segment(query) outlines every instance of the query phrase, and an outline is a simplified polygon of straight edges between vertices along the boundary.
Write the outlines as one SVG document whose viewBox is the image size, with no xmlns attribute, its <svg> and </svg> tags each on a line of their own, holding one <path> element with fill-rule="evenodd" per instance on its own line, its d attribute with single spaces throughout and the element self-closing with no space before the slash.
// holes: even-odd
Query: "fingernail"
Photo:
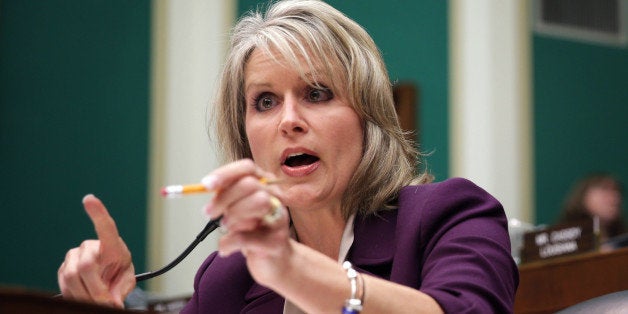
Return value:
<svg viewBox="0 0 628 314">
<path fill-rule="evenodd" d="M 213 190 L 217 189 L 217 177 L 213 175 L 209 175 L 202 178 L 201 183 L 209 190 Z"/>
<path fill-rule="evenodd" d="M 225 233 L 227 233 L 229 229 L 228 224 L 228 218 L 226 217 L 222 217 L 219 223 L 219 228 L 223 230 L 220 230 Z"/>
<path fill-rule="evenodd" d="M 201 213 L 206 219 L 210 220 L 212 219 L 212 215 L 210 213 L 207 205 L 205 205 L 200 209 Z"/>
<path fill-rule="evenodd" d="M 94 195 L 90 193 L 91 194 L 87 194 L 83 197 L 82 202 L 84 203 L 87 198 L 95 197 L 94 196 Z"/>
<path fill-rule="evenodd" d="M 210 203 L 205 204 L 201 209 L 202 214 L 207 218 L 209 219 L 213 219 L 214 218 L 213 211 L 213 207 L 211 201 Z"/>
<path fill-rule="evenodd" d="M 223 257 L 228 257 L 230 254 L 231 256 L 232 250 L 218 250 L 218 254 L 219 256 L 225 258 Z"/>
<path fill-rule="evenodd" d="M 223 235 L 228 233 L 228 228 L 222 225 L 220 225 L 218 229 L 219 233 Z"/>
</svg>

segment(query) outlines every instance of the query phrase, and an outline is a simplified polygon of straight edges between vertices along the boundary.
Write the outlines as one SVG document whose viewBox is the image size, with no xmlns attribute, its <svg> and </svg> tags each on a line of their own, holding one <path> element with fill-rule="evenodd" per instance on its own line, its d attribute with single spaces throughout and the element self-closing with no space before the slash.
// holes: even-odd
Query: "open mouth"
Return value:
<svg viewBox="0 0 628 314">
<path fill-rule="evenodd" d="M 314 163 L 318 161 L 319 159 L 318 157 L 311 155 L 303 153 L 299 153 L 295 154 L 292 154 L 285 159 L 284 164 L 285 165 L 289 167 L 295 167 L 306 166 Z"/>
</svg>

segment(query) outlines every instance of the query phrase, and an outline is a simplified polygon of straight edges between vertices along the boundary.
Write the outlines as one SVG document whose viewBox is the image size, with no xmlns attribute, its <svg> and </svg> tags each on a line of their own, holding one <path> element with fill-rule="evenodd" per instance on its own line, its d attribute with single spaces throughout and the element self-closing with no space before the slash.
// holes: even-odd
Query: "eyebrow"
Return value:
<svg viewBox="0 0 628 314">
<path fill-rule="evenodd" d="M 272 84 L 263 82 L 262 83 L 258 83 L 255 82 L 251 83 L 250 83 L 244 86 L 244 91 L 245 93 L 252 87 L 260 88 L 261 87 L 267 88 L 272 87 Z"/>
<path fill-rule="evenodd" d="M 272 84 L 267 82 L 258 82 L 260 83 L 255 82 L 251 82 L 251 83 L 244 85 L 244 90 L 245 94 L 251 87 L 255 87 L 257 88 L 262 87 L 267 88 L 272 87 Z M 312 72 L 306 72 L 303 76 L 311 81 L 315 83 L 319 83 L 319 80 L 315 80 L 313 75 Z M 325 75 L 319 75 L 323 77 L 323 80 L 327 80 L 327 76 Z M 318 69 L 314 69 L 319 72 L 316 73 L 323 73 Z M 302 80 L 303 79 L 300 74 L 299 76 Z"/>
</svg>

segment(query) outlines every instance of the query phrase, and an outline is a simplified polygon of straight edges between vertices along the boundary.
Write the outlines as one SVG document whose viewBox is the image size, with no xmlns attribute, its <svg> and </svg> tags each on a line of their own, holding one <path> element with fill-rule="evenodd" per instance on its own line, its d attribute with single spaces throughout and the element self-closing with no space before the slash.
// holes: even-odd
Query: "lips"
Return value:
<svg viewBox="0 0 628 314">
<path fill-rule="evenodd" d="M 312 172 L 317 169 L 320 163 L 320 159 L 315 153 L 308 150 L 300 149 L 292 149 L 284 151 L 282 155 L 282 159 L 281 168 L 283 172 L 290 176 L 304 176 Z"/>
</svg>

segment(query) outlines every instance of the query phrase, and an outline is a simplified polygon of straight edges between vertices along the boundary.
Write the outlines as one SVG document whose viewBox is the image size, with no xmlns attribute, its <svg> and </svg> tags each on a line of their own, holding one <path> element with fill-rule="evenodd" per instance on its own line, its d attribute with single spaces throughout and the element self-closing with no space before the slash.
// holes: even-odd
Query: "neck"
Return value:
<svg viewBox="0 0 628 314">
<path fill-rule="evenodd" d="M 318 251 L 335 260 L 338 258 L 341 240 L 346 222 L 339 210 L 317 210 L 301 211 L 290 209 L 293 224 L 299 242 Z"/>
</svg>

